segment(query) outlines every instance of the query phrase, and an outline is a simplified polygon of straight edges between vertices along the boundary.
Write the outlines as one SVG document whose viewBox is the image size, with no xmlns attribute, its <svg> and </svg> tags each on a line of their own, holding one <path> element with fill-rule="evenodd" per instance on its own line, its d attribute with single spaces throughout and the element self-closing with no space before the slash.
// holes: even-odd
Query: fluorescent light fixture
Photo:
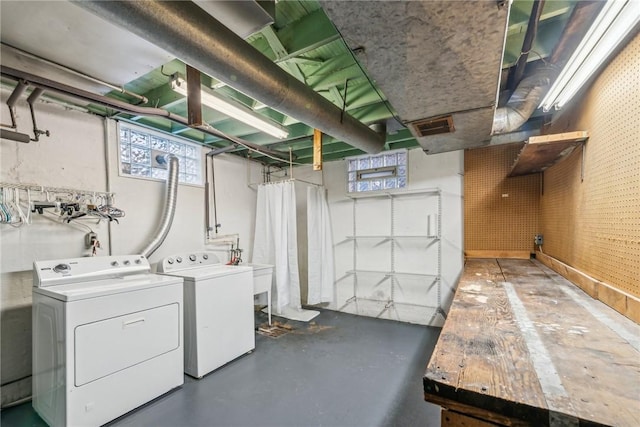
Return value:
<svg viewBox="0 0 640 427">
<path fill-rule="evenodd" d="M 640 0 L 608 0 L 576 50 L 567 63 L 540 105 L 544 111 L 548 111 L 553 107 L 560 109 L 568 102 L 599 68 L 620 43 L 640 22 Z"/>
<path fill-rule="evenodd" d="M 240 121 L 256 129 L 280 139 L 285 139 L 288 135 L 288 131 L 283 127 L 255 113 L 250 109 L 234 101 L 225 99 L 214 93 L 201 90 L 201 103 L 230 117 Z M 178 78 L 171 83 L 172 90 L 184 96 L 187 96 L 187 84 L 185 80 Z"/>
</svg>

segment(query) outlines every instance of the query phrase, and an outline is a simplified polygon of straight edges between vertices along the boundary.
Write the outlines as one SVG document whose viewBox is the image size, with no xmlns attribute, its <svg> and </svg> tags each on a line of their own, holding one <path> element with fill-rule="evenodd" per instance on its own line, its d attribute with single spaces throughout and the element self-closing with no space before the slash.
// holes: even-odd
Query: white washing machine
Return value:
<svg viewBox="0 0 640 427">
<path fill-rule="evenodd" d="M 184 372 L 193 377 L 199 378 L 231 361 L 255 348 L 255 328 L 253 306 L 253 268 L 225 265 L 221 263 L 214 252 L 193 252 L 168 257 L 158 264 L 158 272 L 184 278 L 185 324 L 185 347 Z"/>
<path fill-rule="evenodd" d="M 51 426 L 96 426 L 101 425 L 183 384 L 183 282 L 181 278 L 152 274 L 147 259 L 139 255 L 68 259 L 34 262 L 33 315 L 33 408 Z"/>
</svg>

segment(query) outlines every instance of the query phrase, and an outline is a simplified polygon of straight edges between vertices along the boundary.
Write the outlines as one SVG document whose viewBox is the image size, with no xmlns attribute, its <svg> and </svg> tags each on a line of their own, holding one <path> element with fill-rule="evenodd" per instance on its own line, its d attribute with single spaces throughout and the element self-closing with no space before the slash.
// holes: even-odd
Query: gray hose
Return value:
<svg viewBox="0 0 640 427">
<path fill-rule="evenodd" d="M 160 223 L 152 239 L 139 253 L 147 258 L 155 252 L 164 241 L 171 227 L 175 211 L 177 199 L 178 180 L 179 168 L 179 159 L 174 155 L 168 154 L 162 157 L 168 164 L 168 172 L 166 198 L 164 209 Z"/>
</svg>

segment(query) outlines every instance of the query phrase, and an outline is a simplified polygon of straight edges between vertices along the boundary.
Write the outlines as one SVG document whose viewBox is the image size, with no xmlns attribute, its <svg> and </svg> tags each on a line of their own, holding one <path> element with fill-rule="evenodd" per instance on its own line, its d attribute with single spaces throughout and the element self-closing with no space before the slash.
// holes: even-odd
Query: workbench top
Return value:
<svg viewBox="0 0 640 427">
<path fill-rule="evenodd" d="M 457 413 L 501 425 L 593 425 L 640 426 L 640 326 L 587 295 L 572 284 L 535 260 L 479 259 L 467 262 L 448 316 L 424 376 L 425 399 Z"/>
</svg>

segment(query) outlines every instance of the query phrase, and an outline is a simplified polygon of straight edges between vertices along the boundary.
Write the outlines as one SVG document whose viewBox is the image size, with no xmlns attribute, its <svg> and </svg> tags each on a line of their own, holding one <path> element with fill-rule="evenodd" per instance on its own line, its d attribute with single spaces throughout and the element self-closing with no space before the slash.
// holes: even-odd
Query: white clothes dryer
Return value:
<svg viewBox="0 0 640 427">
<path fill-rule="evenodd" d="M 158 264 L 158 272 L 184 278 L 185 323 L 184 372 L 198 379 L 255 348 L 255 327 L 253 307 L 253 268 L 227 265 L 221 264 L 216 254 L 212 252 L 193 252 L 168 257 Z"/>
<path fill-rule="evenodd" d="M 183 282 L 181 278 L 152 274 L 147 259 L 140 255 L 69 259 L 34 262 L 33 314 L 33 408 L 51 427 L 76 426 L 99 426 L 183 384 Z"/>
</svg>

